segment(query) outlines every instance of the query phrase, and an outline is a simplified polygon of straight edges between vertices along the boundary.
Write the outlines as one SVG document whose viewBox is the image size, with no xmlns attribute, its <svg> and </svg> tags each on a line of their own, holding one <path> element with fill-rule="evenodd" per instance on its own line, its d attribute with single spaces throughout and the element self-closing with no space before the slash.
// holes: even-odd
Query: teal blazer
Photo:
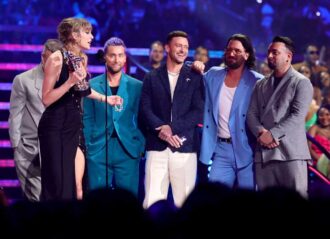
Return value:
<svg viewBox="0 0 330 239">
<path fill-rule="evenodd" d="M 144 151 L 145 141 L 143 134 L 138 127 L 137 116 L 139 109 L 139 104 L 142 87 L 142 82 L 127 75 L 122 73 L 118 90 L 117 95 L 123 98 L 123 111 L 117 112 L 113 107 L 108 104 L 84 97 L 83 105 L 84 111 L 83 117 L 85 141 L 87 150 L 87 157 L 89 160 L 93 160 L 93 156 L 97 154 L 100 150 L 104 151 L 106 138 L 105 121 L 105 111 L 107 106 L 108 108 L 107 116 L 108 122 L 108 135 L 109 139 L 115 129 L 122 144 L 131 157 L 136 158 L 140 158 Z M 106 90 L 105 87 L 106 75 L 103 74 L 90 80 L 90 85 L 93 90 L 105 95 Z M 108 84 L 106 84 L 108 95 L 112 95 L 111 90 Z"/>
</svg>

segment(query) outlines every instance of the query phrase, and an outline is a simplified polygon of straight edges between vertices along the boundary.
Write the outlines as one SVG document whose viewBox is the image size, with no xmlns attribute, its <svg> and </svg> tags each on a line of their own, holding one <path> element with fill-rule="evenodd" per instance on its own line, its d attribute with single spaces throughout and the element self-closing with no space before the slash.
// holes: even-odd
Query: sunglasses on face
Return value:
<svg viewBox="0 0 330 239">
<path fill-rule="evenodd" d="M 319 53 L 319 51 L 309 51 L 309 54 L 312 55 L 318 55 Z"/>
</svg>

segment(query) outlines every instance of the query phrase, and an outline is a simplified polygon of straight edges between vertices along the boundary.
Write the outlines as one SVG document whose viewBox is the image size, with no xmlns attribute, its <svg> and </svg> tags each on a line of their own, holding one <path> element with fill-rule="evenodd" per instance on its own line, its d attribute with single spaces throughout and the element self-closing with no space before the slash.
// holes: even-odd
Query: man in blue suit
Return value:
<svg viewBox="0 0 330 239">
<path fill-rule="evenodd" d="M 142 86 L 142 82 L 129 76 L 122 72 L 124 66 L 126 62 L 126 47 L 123 41 L 119 38 L 113 37 L 106 42 L 104 48 L 104 56 L 107 72 L 90 80 L 91 88 L 100 93 L 107 95 L 117 95 L 120 100 L 119 104 L 112 108 L 100 102 L 88 99 L 84 99 L 84 129 L 87 151 L 88 175 L 90 189 L 100 188 L 107 185 L 106 178 L 106 172 L 108 172 L 108 185 L 113 186 L 113 177 L 115 180 L 116 187 L 127 189 L 137 196 L 139 180 L 139 161 L 144 151 L 144 147 L 145 141 L 141 131 L 139 130 L 137 122 L 137 117 Z M 108 165 L 106 170 L 106 132 L 108 135 Z M 107 117 L 107 132 L 105 128 L 105 117 Z M 105 107 L 109 107 L 106 116 Z"/>
<path fill-rule="evenodd" d="M 157 201 L 167 199 L 169 184 L 171 185 L 175 206 L 180 207 L 195 185 L 197 165 L 197 158 L 196 153 L 199 146 L 198 137 L 198 124 L 202 122 L 204 101 L 204 87 L 201 75 L 195 72 L 188 66 L 183 63 L 188 55 L 189 44 L 187 33 L 180 31 L 173 31 L 168 35 L 165 47 L 167 54 L 167 59 L 165 64 L 147 74 L 144 80 L 140 106 L 140 117 L 146 128 L 146 148 L 147 152 L 146 161 L 145 192 L 144 207 L 147 208 Z"/>
<path fill-rule="evenodd" d="M 205 88 L 205 103 L 202 142 L 200 158 L 202 163 L 207 164 L 212 163 L 209 180 L 222 183 L 231 188 L 235 185 L 241 188 L 254 189 L 253 160 L 253 153 L 250 143 L 246 126 L 246 116 L 252 91 L 257 80 L 263 78 L 263 76 L 251 70 L 255 63 L 255 54 L 250 40 L 246 35 L 238 34 L 234 34 L 228 39 L 224 57 L 225 63 L 225 67 L 212 67 L 204 76 Z"/>
</svg>

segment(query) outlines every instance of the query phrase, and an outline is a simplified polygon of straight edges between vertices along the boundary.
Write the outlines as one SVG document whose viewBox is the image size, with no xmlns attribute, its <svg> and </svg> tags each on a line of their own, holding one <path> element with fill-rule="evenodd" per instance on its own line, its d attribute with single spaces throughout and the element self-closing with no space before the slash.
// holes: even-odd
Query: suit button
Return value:
<svg viewBox="0 0 330 239">
<path fill-rule="evenodd" d="M 274 122 L 275 126 L 277 123 L 278 122 Z"/>
<path fill-rule="evenodd" d="M 263 125 L 263 122 L 261 122 L 261 125 Z"/>
<path fill-rule="evenodd" d="M 207 128 L 209 128 L 208 124 L 206 127 Z"/>
<path fill-rule="evenodd" d="M 263 109 L 265 109 L 265 106 L 262 106 Z"/>
<path fill-rule="evenodd" d="M 241 129 L 242 132 L 244 132 L 244 129 Z"/>
<path fill-rule="evenodd" d="M 209 112 L 210 112 L 209 108 L 208 111 Z"/>
<path fill-rule="evenodd" d="M 243 114 L 243 117 L 245 117 L 245 114 Z"/>
</svg>

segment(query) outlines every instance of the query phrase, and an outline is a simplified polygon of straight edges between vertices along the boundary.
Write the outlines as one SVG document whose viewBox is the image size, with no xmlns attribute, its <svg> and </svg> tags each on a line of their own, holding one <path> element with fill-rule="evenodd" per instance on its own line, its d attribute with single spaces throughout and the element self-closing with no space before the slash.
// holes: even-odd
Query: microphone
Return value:
<svg viewBox="0 0 330 239">
<path fill-rule="evenodd" d="M 104 51 L 101 49 L 99 49 L 95 55 L 97 59 L 100 63 L 105 63 L 104 55 Z"/>
</svg>

